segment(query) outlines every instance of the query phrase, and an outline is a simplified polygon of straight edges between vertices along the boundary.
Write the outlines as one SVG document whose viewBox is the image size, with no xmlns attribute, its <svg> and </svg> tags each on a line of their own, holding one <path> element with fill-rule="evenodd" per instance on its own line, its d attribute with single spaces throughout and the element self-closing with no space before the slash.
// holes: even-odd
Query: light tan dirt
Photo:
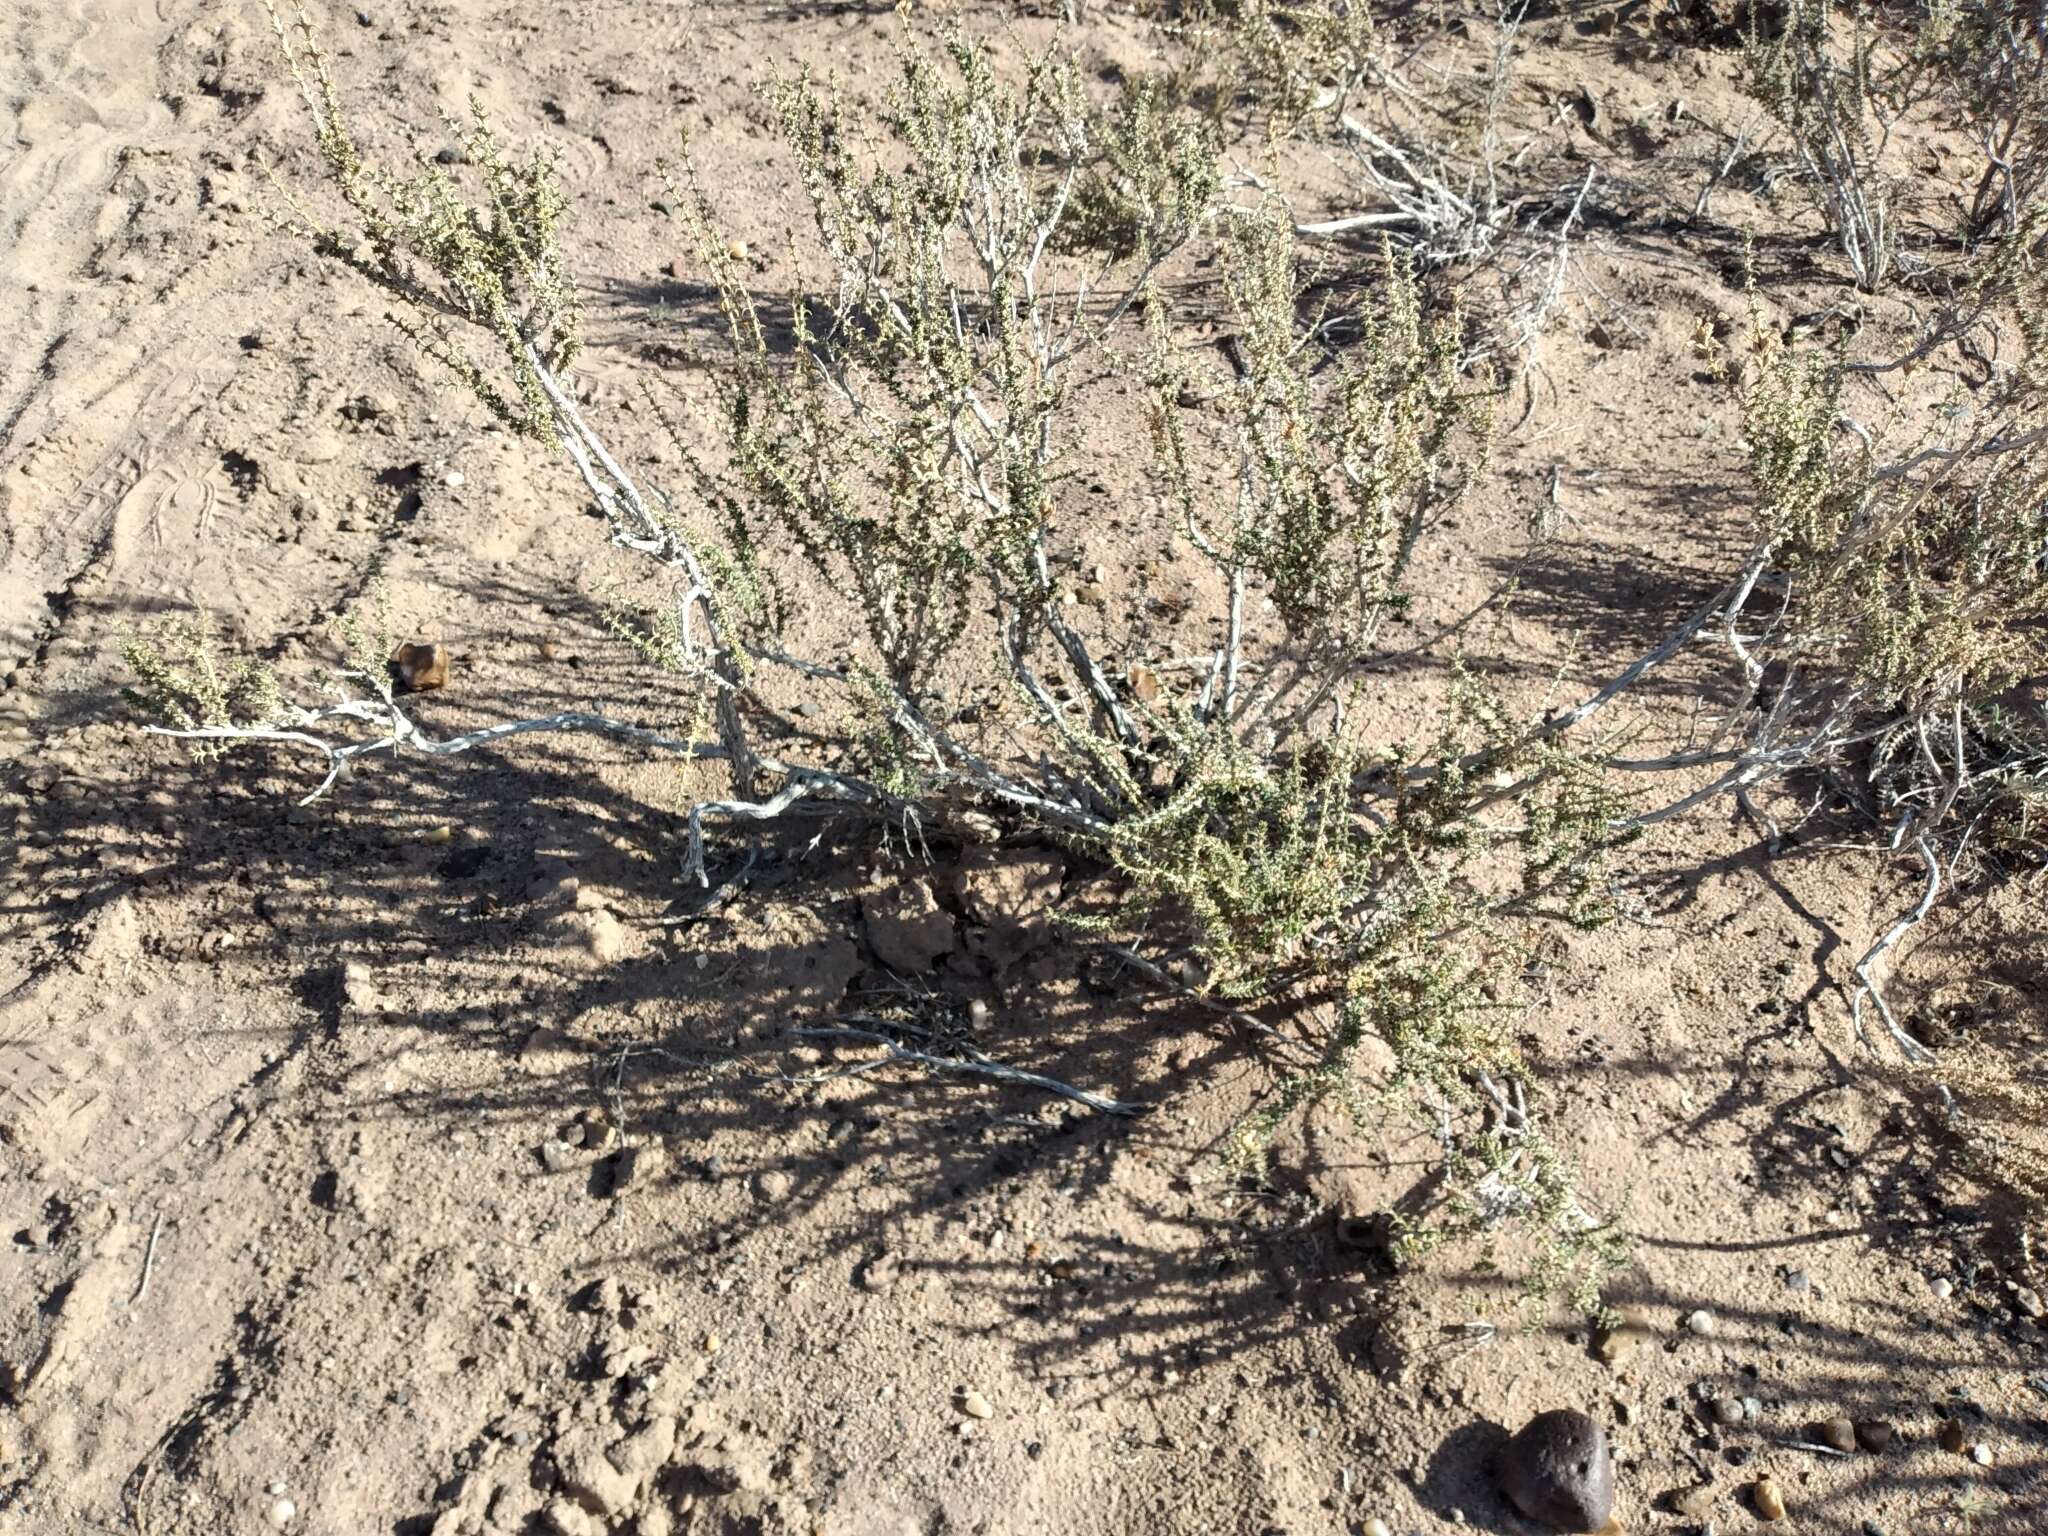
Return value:
<svg viewBox="0 0 2048 1536">
<path fill-rule="evenodd" d="M 1605 1364 L 1582 1318 L 1517 1309 L 1514 1279 L 1456 1248 L 1405 1274 L 1341 1242 L 1338 1220 L 1412 1197 L 1433 1149 L 1404 1122 L 1366 1133 L 1321 1113 L 1286 1134 L 1265 1188 L 1225 1178 L 1218 1143 L 1269 1078 L 1250 1039 L 1091 957 L 1052 918 L 1095 897 L 1089 870 L 1047 849 L 910 861 L 854 826 L 766 839 L 739 895 L 698 916 L 676 875 L 690 778 L 606 744 L 538 737 L 454 761 L 372 764 L 314 809 L 305 761 L 253 752 L 202 765 L 135 733 L 117 642 L 160 616 L 201 610 L 287 669 L 329 654 L 326 624 L 376 577 L 404 634 L 450 647 L 452 679 L 419 713 L 437 731 L 590 703 L 655 718 L 665 700 L 602 617 L 620 574 L 569 475 L 416 363 L 371 293 L 266 226 L 266 164 L 309 184 L 307 136 L 259 10 L 185 0 L 28 0 L 0 22 L 0 548 L 0 1532 L 315 1533 L 635 1532 L 1087 1533 L 1528 1531 L 1494 1491 L 1491 1452 L 1536 1410 L 1578 1406 L 1612 1429 L 1627 1531 L 1693 1530 L 1667 1497 L 1711 1480 L 1719 1532 L 1752 1526 L 1746 1486 L 1768 1470 L 1802 1532 L 1948 1532 L 1974 1489 L 1979 1531 L 2048 1530 L 2048 1352 L 1984 1237 L 1989 1213 L 1849 1030 L 1850 964 L 1915 896 L 1911 870 L 1815 845 L 1770 856 L 1728 806 L 1658 830 L 1629 871 L 1634 921 L 1548 941 L 1523 1030 L 1562 1143 L 1640 1235 L 1640 1263 L 1612 1298 L 1644 1309 L 1641 1347 Z M 1572 694 L 1646 647 L 1715 585 L 1745 541 L 1739 413 L 1692 350 L 1701 320 L 1742 327 L 1741 229 L 1759 226 L 1771 323 L 1841 299 L 1810 226 L 1732 184 L 1708 229 L 1681 220 L 1745 113 L 1728 55 L 1556 19 L 1532 28 L 1524 106 L 1599 92 L 1598 132 L 1562 112 L 1551 148 L 1607 173 L 1581 265 L 1597 287 L 1546 338 L 1527 419 L 1514 401 L 1487 489 L 1422 568 L 1418 641 L 1517 572 L 1522 594 L 1481 644 L 1507 687 Z M 857 91 L 881 78 L 893 22 L 880 5 L 364 1 L 323 16 L 347 95 L 381 148 L 476 92 L 511 136 L 561 148 L 594 344 L 583 377 L 622 414 L 650 370 L 690 392 L 715 323 L 652 173 L 688 127 L 735 233 L 771 254 L 802 211 L 749 83 L 766 67 L 838 67 Z M 867 913 L 909 905 L 938 958 L 920 982 L 959 1010 L 984 1002 L 988 1054 L 1154 1108 L 1122 1122 L 1031 1091 L 875 1064 L 863 1050 L 803 1035 L 888 983 Z M 1918 932 L 1899 958 L 1901 1001 L 1986 996 L 2038 1051 L 2043 995 L 2041 923 L 2021 891 L 1979 891 Z M 1118 589 L 1179 581 L 1131 546 L 1143 454 L 1108 451 L 1077 552 Z M 1884 1456 L 1816 1454 L 1807 1425 L 1838 1414 L 1892 1420 L 1899 1440 Z M 1373 706 L 1393 734 L 1425 734 L 1434 673 L 1389 669 Z M 1083 46 L 1133 68 L 1159 47 L 1138 18 L 1092 6 Z M 1667 732 L 1701 685 L 1683 663 L 1643 692 L 1633 718 Z M 1556 473 L 1563 532 L 1532 555 L 1521 533 Z M 1307 209 L 1346 211 L 1335 167 L 1306 165 Z M 1757 1398 L 1758 1421 L 1710 1432 L 1705 1399 Z M 1936 1443 L 1950 1415 L 1992 1454 L 1984 1468 Z M 1876 335 L 1906 334 L 1908 312 L 1867 300 Z M 1139 431 L 1106 382 L 1104 432 Z M 620 414 L 633 450 L 653 452 L 651 422 Z"/>
</svg>

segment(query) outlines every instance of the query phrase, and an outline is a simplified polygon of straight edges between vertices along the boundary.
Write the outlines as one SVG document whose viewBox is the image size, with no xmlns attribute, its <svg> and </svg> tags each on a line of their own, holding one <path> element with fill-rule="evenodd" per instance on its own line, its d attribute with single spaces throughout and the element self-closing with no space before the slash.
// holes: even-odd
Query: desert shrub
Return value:
<svg viewBox="0 0 2048 1536">
<path fill-rule="evenodd" d="M 1894 112 L 1883 88 L 1878 35 L 1868 14 L 1859 7 L 1852 15 L 1846 47 L 1833 38 L 1835 16 L 1830 0 L 1787 0 L 1782 26 L 1766 31 L 1757 7 L 1744 46 L 1744 89 L 1766 109 L 1788 137 L 1804 179 L 1829 230 L 1839 243 L 1859 288 L 1874 292 L 1885 284 L 1897 254 L 1894 190 L 1881 164 Z"/>
<path fill-rule="evenodd" d="M 2014 233 L 2048 189 L 2048 11 L 1987 0 L 1929 0 L 1913 50 L 1917 61 L 1931 70 L 1943 95 L 1955 107 L 1984 155 L 1984 163 L 1965 215 L 1964 232 L 1972 241 Z"/>
<path fill-rule="evenodd" d="M 1534 1118 L 1506 1019 L 1531 924 L 1605 920 L 1609 856 L 1632 820 L 1603 763 L 1568 734 L 1613 694 L 1545 722 L 1521 720 L 1474 675 L 1457 672 L 1437 735 L 1418 742 L 1373 740 L 1355 725 L 1354 697 L 1421 543 L 1461 501 L 1484 460 L 1494 383 L 1461 356 L 1461 318 L 1426 306 L 1407 256 L 1383 251 L 1385 278 L 1336 354 L 1302 316 L 1291 222 L 1268 202 L 1223 199 L 1215 117 L 1141 83 L 1100 104 L 1063 44 L 1014 62 L 957 30 L 906 39 L 878 137 L 859 130 L 829 89 L 787 77 L 766 90 L 812 215 L 811 263 L 784 307 L 761 297 L 687 158 L 671 170 L 672 191 L 725 321 L 707 432 L 670 413 L 680 495 L 643 485 L 586 414 L 568 373 L 581 339 L 561 233 L 564 203 L 544 153 L 515 160 L 479 112 L 458 125 L 468 166 L 372 167 L 345 124 L 326 60 L 302 17 L 278 25 L 344 223 L 327 223 L 293 197 L 286 224 L 407 308 L 401 325 L 512 430 L 562 450 L 619 544 L 666 584 L 666 598 L 621 624 L 699 701 L 686 729 L 668 736 L 599 712 L 542 716 L 436 741 L 417 729 L 371 659 L 357 657 L 326 683 L 333 702 L 240 704 L 138 643 L 137 668 L 170 684 L 169 733 L 206 744 L 269 740 L 324 753 L 328 777 L 376 752 L 449 753 L 530 730 L 597 730 L 726 768 L 731 794 L 689 810 L 682 875 L 708 884 L 707 824 L 818 813 L 867 818 L 915 848 L 936 837 L 1052 836 L 1116 873 L 1127 900 L 1096 935 L 1264 1034 L 1281 1062 L 1273 1091 L 1239 1128 L 1233 1161 L 1252 1169 L 1286 1114 L 1331 1098 L 1369 1119 L 1412 1115 L 1438 1135 L 1453 1192 L 1439 1231 L 1486 1231 L 1517 1219 L 1540 1233 L 1540 1276 L 1586 1299 L 1621 1252 L 1618 1228 L 1587 1210 Z M 1146 380 L 1156 455 L 1156 549 L 1214 570 L 1220 643 L 1193 674 L 1146 656 L 1113 666 L 1074 595 L 1072 475 L 1090 454 L 1088 393 L 1107 369 Z M 1241 366 L 1213 377 L 1188 348 L 1156 278 L 1200 245 L 1217 256 Z M 800 614 L 828 593 L 857 610 L 857 632 L 825 654 L 803 654 Z M 770 726 L 800 697 L 840 724 L 833 741 L 784 748 Z M 1268 1001 L 1330 1022 L 1289 1034 L 1240 1010 Z M 1369 1036 L 1392 1050 L 1391 1073 L 1360 1074 Z"/>
<path fill-rule="evenodd" d="M 1984 259 L 1969 291 L 1931 321 L 1927 338 L 1896 360 L 1854 363 L 1838 352 L 1798 351 L 1760 329 L 1744 398 L 1759 540 L 1727 600 L 1711 609 L 1738 670 L 1737 695 L 1716 738 L 1664 764 L 1712 768 L 1712 781 L 1677 804 L 1732 790 L 1757 814 L 1751 796 L 1764 785 L 1796 779 L 1819 785 L 1801 819 L 1836 805 L 1876 830 L 1880 846 L 1915 857 L 1926 875 L 1922 899 L 1861 958 L 1856 1017 L 1872 1002 L 1901 1050 L 1918 1061 L 1926 1052 L 1892 1017 L 1872 968 L 1928 910 L 1967 852 L 2038 859 L 2048 767 L 2048 723 L 2039 693 L 2048 665 L 2048 341 L 2042 320 L 2048 298 L 2037 214 Z M 1887 373 L 1912 371 L 1933 348 L 1984 328 L 1999 362 L 1970 398 L 1939 401 L 1926 428 L 1898 415 L 1869 427 L 1853 413 L 1892 397 L 1867 385 Z"/>
</svg>

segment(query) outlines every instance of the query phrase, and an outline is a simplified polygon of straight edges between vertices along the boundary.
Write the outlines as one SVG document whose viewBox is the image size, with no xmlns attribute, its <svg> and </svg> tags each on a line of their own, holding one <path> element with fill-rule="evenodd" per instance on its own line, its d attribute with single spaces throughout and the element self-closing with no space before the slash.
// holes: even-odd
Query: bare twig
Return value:
<svg viewBox="0 0 2048 1536">
<path fill-rule="evenodd" d="M 856 1039 L 885 1047 L 889 1060 L 906 1062 L 941 1071 L 956 1072 L 1037 1089 L 1073 1101 L 1099 1113 L 1121 1117 L 1142 1114 L 1150 1107 L 1143 1103 L 1116 1100 L 1040 1074 L 1000 1064 L 977 1053 L 971 1056 L 942 1055 L 909 1047 L 881 1032 L 844 1026 L 799 1028 L 793 1032 L 802 1037 Z"/>
</svg>

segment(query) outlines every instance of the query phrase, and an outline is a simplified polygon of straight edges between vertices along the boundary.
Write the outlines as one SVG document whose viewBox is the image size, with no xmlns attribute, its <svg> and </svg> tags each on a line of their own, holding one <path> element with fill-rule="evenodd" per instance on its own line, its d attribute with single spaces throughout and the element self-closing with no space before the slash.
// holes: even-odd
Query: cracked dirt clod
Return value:
<svg viewBox="0 0 2048 1536">
<path fill-rule="evenodd" d="M 907 975 L 925 972 L 954 948 L 955 934 L 952 919 L 938 904 L 928 884 L 922 880 L 908 880 L 864 894 L 861 905 L 869 942 L 877 958 L 889 969 Z"/>
</svg>

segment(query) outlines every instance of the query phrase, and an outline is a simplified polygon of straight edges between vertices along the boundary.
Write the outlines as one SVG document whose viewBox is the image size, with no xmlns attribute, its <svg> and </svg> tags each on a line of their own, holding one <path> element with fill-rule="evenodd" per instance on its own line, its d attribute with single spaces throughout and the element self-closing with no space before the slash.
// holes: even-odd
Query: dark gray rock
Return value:
<svg viewBox="0 0 2048 1536">
<path fill-rule="evenodd" d="M 1502 1488 L 1520 1513 L 1559 1532 L 1587 1533 L 1597 1531 L 1609 1520 L 1613 1502 L 1614 1478 L 1611 1452 L 1603 1429 L 1588 1415 L 1572 1410 L 1555 1410 L 1537 1415 L 1508 1444 L 1501 1456 L 1499 1471 Z"/>
</svg>

